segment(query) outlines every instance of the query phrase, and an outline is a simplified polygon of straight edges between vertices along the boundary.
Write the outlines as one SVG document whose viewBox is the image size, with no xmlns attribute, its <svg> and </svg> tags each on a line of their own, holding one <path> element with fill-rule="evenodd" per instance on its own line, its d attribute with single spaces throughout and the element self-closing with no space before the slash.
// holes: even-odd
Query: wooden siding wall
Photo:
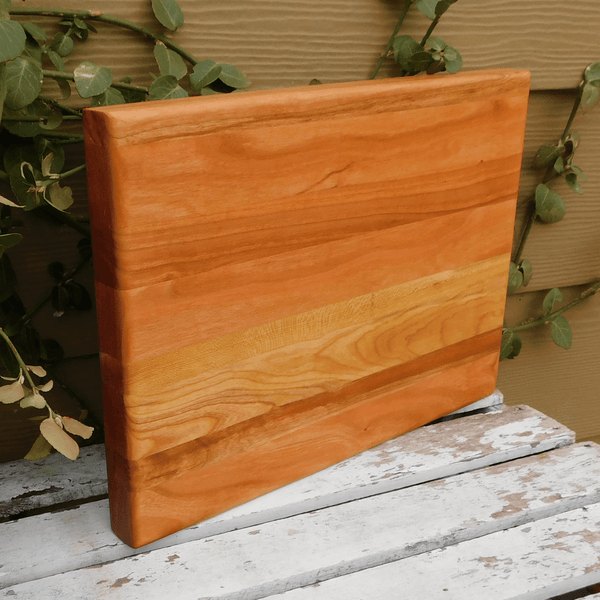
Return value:
<svg viewBox="0 0 600 600">
<path fill-rule="evenodd" d="M 186 24 L 173 38 L 199 58 L 234 63 L 250 77 L 253 90 L 306 85 L 313 77 L 325 82 L 367 79 L 403 8 L 403 0 L 179 0 L 186 18 Z M 527 68 L 532 71 L 532 87 L 520 198 L 524 201 L 534 190 L 540 176 L 528 168 L 538 146 L 557 139 L 564 128 L 583 68 L 589 63 L 600 60 L 600 3 L 596 0 L 486 0 L 459 0 L 445 15 L 435 33 L 462 51 L 465 70 L 499 67 Z M 518 360 L 501 362 L 498 386 L 504 393 L 508 404 L 527 403 L 574 429 L 580 440 L 600 438 L 600 342 L 600 294 L 568 313 L 574 336 L 572 350 L 565 351 L 552 344 L 548 331 L 538 329 L 523 333 L 524 349 Z M 526 291 L 508 299 L 507 320 L 513 325 L 536 314 L 546 290 L 559 285 L 569 300 L 582 290 L 584 284 L 600 279 L 600 107 L 578 118 L 575 125 L 583 137 L 576 162 L 589 177 L 582 196 L 565 189 L 568 212 L 563 222 L 548 226 L 536 224 L 524 256 L 534 263 L 534 277 Z M 66 63 L 71 67 L 87 59 L 113 68 L 115 79 L 132 74 L 135 83 L 150 84 L 150 72 L 156 72 L 151 45 L 130 32 L 99 24 L 99 34 L 84 45 L 79 45 Z M 30 217 L 26 223 L 40 235 L 30 235 L 11 256 L 21 282 L 19 289 L 29 308 L 51 283 L 45 267 L 51 260 L 63 260 L 67 267 L 75 266 L 77 234 L 66 232 L 49 247 L 43 236 L 49 227 Z M 46 306 L 33 321 L 44 337 L 59 339 L 70 358 L 98 352 L 94 313 L 68 314 L 58 319 L 52 317 L 52 309 Z M 97 420 L 102 420 L 98 363 L 95 358 L 78 358 L 62 366 L 59 374 L 72 390 L 87 399 Z M 129 19 L 157 29 L 148 0 L 62 0 L 60 7 L 97 10 Z M 5 460 L 21 457 L 35 437 L 35 423 L 28 424 L 31 440 L 22 440 L 12 425 L 22 416 L 9 406 L 0 419 L 0 458 Z M 412 7 L 402 32 L 421 37 L 430 22 Z M 73 213 L 86 213 L 85 176 L 72 183 L 77 199 Z M 65 392 L 57 388 L 54 403 L 71 415 L 79 411 Z M 17 2 L 22 7 L 51 6 L 51 1 L 29 0 Z M 398 72 L 390 60 L 379 76 L 392 76 Z M 92 289 L 93 274 L 89 268 L 79 279 Z M 74 149 L 73 166 L 81 156 L 82 149 Z M 46 27 L 51 20 L 39 19 Z"/>
</svg>

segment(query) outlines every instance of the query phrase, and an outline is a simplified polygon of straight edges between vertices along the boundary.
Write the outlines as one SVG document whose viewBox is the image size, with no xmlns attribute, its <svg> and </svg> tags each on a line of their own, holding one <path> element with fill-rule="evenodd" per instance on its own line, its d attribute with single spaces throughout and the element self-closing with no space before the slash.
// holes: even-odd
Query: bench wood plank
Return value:
<svg viewBox="0 0 600 600">
<path fill-rule="evenodd" d="M 111 599 L 162 598 L 177 591 L 177 598 L 253 599 L 387 563 L 542 519 L 580 507 L 600 502 L 600 447 L 588 442 L 476 471 L 260 525 L 162 549 L 12 587 L 20 600 L 39 598 L 42 591 L 49 597 L 63 589 L 76 590 L 79 599 L 111 594 Z M 47 549 L 45 539 L 39 545 Z"/>
<path fill-rule="evenodd" d="M 363 600 L 367 598 L 398 598 L 398 590 L 410 590 L 410 597 L 432 600 L 476 600 L 492 597 L 496 600 L 544 600 L 600 582 L 600 504 L 590 506 L 497 533 L 388 564 L 285 593 L 271 596 L 267 600 Z"/>
</svg>

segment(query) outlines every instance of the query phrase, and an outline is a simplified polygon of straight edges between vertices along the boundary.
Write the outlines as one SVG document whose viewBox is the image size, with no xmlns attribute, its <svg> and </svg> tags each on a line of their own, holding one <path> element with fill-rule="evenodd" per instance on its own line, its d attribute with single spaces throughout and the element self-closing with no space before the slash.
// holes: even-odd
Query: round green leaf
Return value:
<svg viewBox="0 0 600 600">
<path fill-rule="evenodd" d="M 38 66 L 42 66 L 42 50 L 39 44 L 35 41 L 28 39 L 25 46 L 22 56 L 31 58 Z"/>
<path fill-rule="evenodd" d="M 25 21 L 22 25 L 26 32 L 36 41 L 41 44 L 47 41 L 47 34 L 45 30 L 41 27 L 35 23 L 30 21 Z"/>
<path fill-rule="evenodd" d="M 17 245 L 22 239 L 22 235 L 18 233 L 11 233 L 7 234 L 0 234 L 0 247 L 3 247 L 5 249 L 13 247 Z"/>
<path fill-rule="evenodd" d="M 418 9 L 429 18 L 433 20 L 436 16 L 436 12 L 435 10 L 439 0 L 416 0 L 415 4 Z"/>
<path fill-rule="evenodd" d="M 73 39 L 69 36 L 61 32 L 59 32 L 53 36 L 51 45 L 51 49 L 55 51 L 60 57 L 65 57 L 70 55 L 74 47 L 74 43 Z"/>
<path fill-rule="evenodd" d="M 584 79 L 589 82 L 596 81 L 600 81 L 600 62 L 596 62 L 587 66 L 584 72 Z"/>
<path fill-rule="evenodd" d="M 503 331 L 501 342 L 500 356 L 500 360 L 507 358 L 512 353 L 514 336 L 512 330 L 508 329 Z"/>
<path fill-rule="evenodd" d="M 5 21 L 0 21 L 0 63 L 13 59 L 20 55 L 24 51 L 26 40 L 26 35 L 24 30 L 20 23 L 10 20 Z"/>
<path fill-rule="evenodd" d="M 242 89 L 248 87 L 251 83 L 249 79 L 238 69 L 230 64 L 223 63 L 220 64 L 221 70 L 218 79 L 228 86 L 238 89 Z"/>
<path fill-rule="evenodd" d="M 41 161 L 51 155 L 52 157 L 50 165 L 50 172 L 55 173 L 60 173 L 65 163 L 65 152 L 63 146 L 60 144 L 47 139 L 42 136 L 37 136 L 34 138 L 35 148 L 37 153 L 40 161 Z"/>
<path fill-rule="evenodd" d="M 509 294 L 515 293 L 521 286 L 523 284 L 524 278 L 523 274 L 516 264 L 512 261 L 510 264 L 508 284 L 508 290 L 507 290 Z"/>
<path fill-rule="evenodd" d="M 565 179 L 570 188 L 574 191 L 579 194 L 583 194 L 583 191 L 579 182 L 578 183 L 578 178 L 577 174 L 572 172 L 566 175 Z"/>
<path fill-rule="evenodd" d="M 65 71 L 66 67 L 64 62 L 62 58 L 56 51 L 52 50 L 48 50 L 47 55 L 50 60 L 57 71 Z"/>
<path fill-rule="evenodd" d="M 166 28 L 174 31 L 184 25 L 184 16 L 176 0 L 152 0 L 152 6 L 154 14 L 158 21 Z"/>
<path fill-rule="evenodd" d="M 451 73 L 455 73 L 459 71 L 462 67 L 462 57 L 460 53 L 455 47 L 448 46 L 444 49 L 443 56 L 444 62 L 447 70 Z"/>
<path fill-rule="evenodd" d="M 583 108 L 590 109 L 595 106 L 598 101 L 600 97 L 600 90 L 597 84 L 599 82 L 595 81 L 593 82 L 589 82 L 584 85 L 581 98 L 581 104 Z"/>
<path fill-rule="evenodd" d="M 423 51 L 414 54 L 411 58 L 409 62 L 409 66 L 411 71 L 425 71 L 430 66 L 433 61 L 432 55 L 429 52 Z"/>
<path fill-rule="evenodd" d="M 126 102 L 124 97 L 120 91 L 114 88 L 110 87 L 104 92 L 96 96 L 93 96 L 90 105 L 91 107 L 106 106 L 120 104 L 122 104 Z"/>
<path fill-rule="evenodd" d="M 76 89 L 82 98 L 89 98 L 103 93 L 109 88 L 113 80 L 112 72 L 108 68 L 99 66 L 89 61 L 84 61 L 78 65 L 74 71 Z"/>
<path fill-rule="evenodd" d="M 430 47 L 434 49 L 434 50 L 443 51 L 446 46 L 446 43 L 441 38 L 433 37 L 429 37 L 427 41 L 427 43 Z"/>
<path fill-rule="evenodd" d="M 565 205 L 558 193 L 549 189 L 545 184 L 539 184 L 536 189 L 535 195 L 536 213 L 543 222 L 548 223 L 555 223 L 559 221 L 564 217 L 566 210 Z"/>
<path fill-rule="evenodd" d="M 550 322 L 552 338 L 557 345 L 568 350 L 572 344 L 572 330 L 567 320 L 564 316 L 560 315 Z"/>
<path fill-rule="evenodd" d="M 512 345 L 511 352 L 505 357 L 510 360 L 516 358 L 520 354 L 522 347 L 522 341 L 519 335 L 513 332 Z"/>
<path fill-rule="evenodd" d="M 439 17 L 443 15 L 450 7 L 452 3 L 447 0 L 440 0 L 437 4 L 435 8 L 435 15 Z"/>
<path fill-rule="evenodd" d="M 6 63 L 4 70 L 4 78 L 7 88 L 5 103 L 8 108 L 14 110 L 18 110 L 31 104 L 37 97 L 41 91 L 43 78 L 43 72 L 39 65 L 29 58 L 18 57 Z"/>
<path fill-rule="evenodd" d="M 58 182 L 52 184 L 47 188 L 48 194 L 48 203 L 60 211 L 63 212 L 71 206 L 74 200 L 73 199 L 71 187 L 66 186 L 62 189 Z"/>
<path fill-rule="evenodd" d="M 531 279 L 532 275 L 532 265 L 530 261 L 525 259 L 520 263 L 519 268 L 523 274 L 523 286 L 527 286 Z"/>
<path fill-rule="evenodd" d="M 413 55 L 424 50 L 423 46 L 417 42 L 412 37 L 405 35 L 401 36 L 397 36 L 393 43 L 394 58 L 402 68 L 403 70 L 410 71 L 410 61 Z"/>
<path fill-rule="evenodd" d="M 547 313 L 552 312 L 555 302 L 562 302 L 563 298 L 561 291 L 557 288 L 552 288 L 546 295 L 543 301 L 543 310 Z"/>
<path fill-rule="evenodd" d="M 149 94 L 152 100 L 159 100 L 188 97 L 188 93 L 184 89 L 180 87 L 176 78 L 172 75 L 165 75 L 157 78 L 151 85 L 149 89 Z"/>
<path fill-rule="evenodd" d="M 154 55 L 159 67 L 161 75 L 173 75 L 178 81 L 187 74 L 187 68 L 185 63 L 181 56 L 175 52 L 169 49 L 161 42 L 157 42 L 154 48 Z"/>
<path fill-rule="evenodd" d="M 190 85 L 193 91 L 199 92 L 200 91 L 218 78 L 221 72 L 222 68 L 221 66 L 216 64 L 213 60 L 208 59 L 198 63 L 194 66 L 192 74 L 190 74 Z"/>
</svg>

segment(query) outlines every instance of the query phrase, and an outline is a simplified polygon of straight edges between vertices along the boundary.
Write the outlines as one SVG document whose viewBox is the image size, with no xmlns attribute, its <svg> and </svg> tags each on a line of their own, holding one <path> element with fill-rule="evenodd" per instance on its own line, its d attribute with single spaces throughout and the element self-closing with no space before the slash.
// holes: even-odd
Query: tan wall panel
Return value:
<svg viewBox="0 0 600 600">
<path fill-rule="evenodd" d="M 187 23 L 174 38 L 200 59 L 211 58 L 219 62 L 230 62 L 243 69 L 254 82 L 255 89 L 306 85 L 314 76 L 326 82 L 365 79 L 376 62 L 398 19 L 403 3 L 393 0 L 306 0 L 302 2 L 253 0 L 241 2 L 213 0 L 179 0 Z M 533 72 L 533 89 L 565 89 L 577 86 L 582 67 L 598 58 L 598 28 L 600 24 L 600 4 L 595 0 L 568 2 L 561 0 L 534 1 L 510 0 L 460 0 L 444 17 L 436 33 L 462 52 L 466 69 L 501 67 L 527 68 Z M 153 58 L 147 51 L 147 43 L 139 41 L 134 35 L 111 27 L 110 41 L 99 39 L 92 42 L 99 63 L 114 66 L 118 75 L 140 74 L 149 82 L 148 71 L 155 70 Z M 148 0 L 103 0 L 99 7 L 105 13 L 124 17 L 156 29 Z M 413 7 L 402 31 L 420 38 L 431 22 Z M 59 4 L 66 8 L 98 10 L 98 3 L 90 0 L 64 0 Z M 32 7 L 48 5 L 42 0 L 31 0 L 18 4 Z M 391 61 L 382 74 L 390 74 Z M 127 65 L 123 65 L 123 56 L 127 57 Z"/>
<path fill-rule="evenodd" d="M 528 240 L 523 257 L 531 261 L 534 267 L 534 276 L 528 287 L 528 291 L 581 284 L 600 278 L 600 160 L 600 105 L 590 112 L 579 112 L 573 126 L 581 134 L 581 143 L 576 153 L 574 163 L 582 168 L 589 181 L 582 184 L 583 194 L 579 195 L 572 191 L 564 181 L 556 181 L 549 185 L 560 193 L 567 206 L 567 213 L 563 220 L 555 224 L 536 223 Z M 538 148 L 543 144 L 552 144 L 559 140 L 569 117 L 575 96 L 572 92 L 538 92 L 531 95 L 529 107 L 523 164 L 520 186 L 519 203 L 525 203 L 542 179 L 545 171 L 533 170 L 531 165 Z M 517 231 L 521 232 L 526 212 L 523 205 L 517 215 Z"/>
<path fill-rule="evenodd" d="M 577 432 L 578 442 L 600 436 L 600 417 L 599 402 L 600 378 L 600 293 L 565 313 L 573 331 L 573 343 L 570 350 L 565 350 L 552 343 L 549 326 L 533 328 L 519 333 L 523 341 L 523 350 L 517 359 L 500 361 L 498 388 L 505 394 L 505 402 L 510 405 L 527 404 L 550 416 Z M 531 317 L 542 316 L 541 305 L 545 292 L 519 294 L 508 299 L 507 324 L 516 325 Z M 580 287 L 564 290 L 565 302 L 577 297 L 586 287 Z"/>
</svg>

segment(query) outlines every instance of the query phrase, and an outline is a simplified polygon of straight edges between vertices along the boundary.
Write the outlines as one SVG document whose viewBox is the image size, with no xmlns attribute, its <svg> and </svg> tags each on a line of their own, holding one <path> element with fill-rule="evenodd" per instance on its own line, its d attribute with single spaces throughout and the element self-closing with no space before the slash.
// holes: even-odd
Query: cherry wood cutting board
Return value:
<svg viewBox="0 0 600 600">
<path fill-rule="evenodd" d="M 326 467 L 492 393 L 495 387 L 529 91 L 529 72 L 513 70 L 492 71 L 312 86 L 87 109 L 84 115 L 103 379 L 112 528 L 128 545 L 138 547 Z"/>
</svg>

